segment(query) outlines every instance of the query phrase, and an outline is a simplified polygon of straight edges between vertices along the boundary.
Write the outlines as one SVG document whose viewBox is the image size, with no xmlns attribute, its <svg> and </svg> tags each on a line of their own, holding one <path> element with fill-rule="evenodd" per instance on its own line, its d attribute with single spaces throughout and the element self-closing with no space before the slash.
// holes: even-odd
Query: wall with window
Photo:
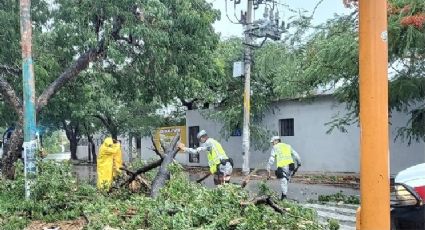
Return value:
<svg viewBox="0 0 425 230">
<path fill-rule="evenodd" d="M 274 104 L 273 112 L 267 114 L 264 118 L 264 124 L 270 130 L 274 131 L 280 135 L 283 142 L 290 144 L 301 156 L 303 164 L 303 170 L 308 171 L 337 172 L 359 172 L 359 130 L 356 124 L 347 128 L 348 133 L 343 133 L 337 130 L 327 134 L 329 127 L 325 124 L 331 121 L 336 114 L 345 115 L 345 108 L 343 104 L 337 103 L 333 97 L 329 96 L 314 97 L 316 98 L 301 101 L 295 100 L 278 102 Z"/>
<path fill-rule="evenodd" d="M 360 132 L 357 123 L 346 128 L 347 133 L 338 130 L 328 133 L 330 127 L 326 125 L 338 115 L 342 116 L 347 113 L 345 105 L 337 102 L 331 95 L 315 97 L 309 100 L 294 100 L 282 101 L 274 103 L 271 111 L 265 115 L 262 123 L 264 127 L 281 136 L 283 142 L 290 144 L 300 154 L 303 164 L 302 171 L 317 172 L 359 172 Z M 241 130 L 236 130 L 227 140 L 223 138 L 220 133 L 222 126 L 219 122 L 203 118 L 202 113 L 208 113 L 208 110 L 192 110 L 186 112 L 187 139 L 189 143 L 184 144 L 191 146 L 197 146 L 195 131 L 205 129 L 211 137 L 219 141 L 228 155 L 234 159 L 235 166 L 239 168 L 242 166 L 242 143 Z M 425 144 L 421 142 L 414 142 L 409 145 L 399 139 L 395 140 L 398 128 L 405 125 L 411 117 L 409 113 L 395 112 L 391 115 L 390 140 L 391 162 L 391 173 L 394 174 L 401 170 L 413 165 L 425 162 Z M 270 154 L 270 149 L 266 151 L 256 151 L 251 148 L 250 163 L 250 168 L 264 168 Z M 194 166 L 207 166 L 207 156 L 203 154 L 191 159 L 188 154 L 178 154 L 177 160 L 187 165 Z M 151 146 L 149 139 L 142 139 L 142 158 L 156 157 L 154 153 L 149 151 L 145 146 Z"/>
<path fill-rule="evenodd" d="M 357 123 L 346 128 L 346 132 L 342 132 L 338 130 L 328 133 L 330 126 L 326 124 L 332 120 L 336 115 L 343 115 L 347 113 L 345 105 L 339 103 L 331 96 L 322 96 L 307 100 L 291 100 L 274 103 L 273 110 L 266 114 L 263 120 L 263 126 L 281 136 L 283 141 L 293 146 L 302 157 L 304 171 L 341 172 L 359 172 L 360 132 Z M 411 114 L 399 112 L 393 112 L 391 116 L 390 139 L 391 165 L 391 173 L 395 174 L 399 171 L 415 164 L 425 162 L 425 144 L 422 142 L 413 142 L 409 145 L 400 139 L 395 139 L 398 128 L 404 126 L 411 117 Z M 242 142 L 241 137 L 232 137 L 227 141 L 221 142 L 225 148 L 235 160 L 236 166 L 240 168 L 242 160 L 241 155 L 242 149 L 241 144 Z M 211 121 L 205 122 L 202 116 L 196 111 L 192 111 L 187 114 L 187 121 L 193 125 L 200 124 L 206 124 L 203 128 L 219 136 L 220 125 Z M 269 152 L 256 151 L 252 151 L 251 156 L 250 167 L 254 168 L 259 167 L 263 167 L 269 155 Z"/>
</svg>

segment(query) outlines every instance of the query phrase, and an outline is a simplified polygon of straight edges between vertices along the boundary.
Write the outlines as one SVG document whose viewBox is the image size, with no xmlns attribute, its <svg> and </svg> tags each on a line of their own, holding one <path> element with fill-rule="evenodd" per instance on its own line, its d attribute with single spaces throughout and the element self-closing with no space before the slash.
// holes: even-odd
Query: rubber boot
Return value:
<svg viewBox="0 0 425 230">
<path fill-rule="evenodd" d="M 281 196 L 281 200 L 283 200 L 287 199 L 287 196 L 286 195 L 282 193 Z"/>
</svg>

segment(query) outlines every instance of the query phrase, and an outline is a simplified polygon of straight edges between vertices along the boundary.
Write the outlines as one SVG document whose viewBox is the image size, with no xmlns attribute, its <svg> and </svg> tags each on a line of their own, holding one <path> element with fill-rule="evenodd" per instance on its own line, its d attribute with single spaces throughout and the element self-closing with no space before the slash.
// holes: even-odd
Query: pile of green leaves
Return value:
<svg viewBox="0 0 425 230">
<path fill-rule="evenodd" d="M 342 202 L 346 204 L 360 204 L 360 200 L 359 197 L 351 195 L 349 196 L 342 193 L 344 192 L 341 191 L 339 192 L 334 194 L 328 195 L 319 195 L 318 200 L 318 201 L 323 203 L 330 202 Z"/>
<path fill-rule="evenodd" d="M 67 163 L 43 162 L 38 162 L 38 169 L 37 176 L 32 187 L 31 194 L 32 200 L 24 200 L 25 194 L 24 187 L 25 181 L 23 173 L 23 166 L 21 162 L 16 163 L 16 180 L 12 181 L 6 180 L 1 181 L 0 186 L 0 224 L 3 229 L 21 229 L 32 220 L 43 220 L 48 222 L 52 222 L 57 220 L 74 219 L 81 215 L 85 203 L 94 201 L 96 190 L 94 187 L 84 183 L 81 184 L 77 182 L 75 177 L 71 173 L 71 165 Z"/>
<path fill-rule="evenodd" d="M 72 220 L 84 215 L 87 220 L 86 229 L 102 229 L 106 226 L 122 229 L 261 229 L 326 229 L 317 223 L 315 211 L 285 201 L 276 203 L 288 211 L 283 216 L 269 207 L 264 205 L 255 205 L 241 206 L 240 202 L 249 200 L 249 193 L 238 186 L 231 184 L 212 189 L 203 186 L 189 181 L 187 175 L 178 164 L 170 165 L 172 176 L 158 198 L 153 199 L 143 194 L 130 194 L 124 191 L 111 194 L 104 194 L 96 191 L 94 187 L 83 183 L 77 182 L 71 173 L 71 166 L 67 164 L 60 164 L 48 162 L 40 162 L 37 183 L 34 187 L 32 200 L 25 202 L 23 190 L 24 182 L 21 173 L 16 181 L 3 181 L 0 186 L 0 224 L 3 229 L 22 229 L 33 220 L 40 220 L 48 222 L 63 220 Z"/>
</svg>

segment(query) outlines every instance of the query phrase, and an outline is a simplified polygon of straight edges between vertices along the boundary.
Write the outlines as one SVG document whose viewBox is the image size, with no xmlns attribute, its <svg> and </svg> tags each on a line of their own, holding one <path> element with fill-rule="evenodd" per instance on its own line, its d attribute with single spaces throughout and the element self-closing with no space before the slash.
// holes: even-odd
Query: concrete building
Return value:
<svg viewBox="0 0 425 230">
<path fill-rule="evenodd" d="M 345 105 L 340 103 L 331 95 L 321 95 L 308 100 L 285 100 L 274 103 L 271 111 L 266 114 L 262 122 L 263 127 L 275 132 L 282 136 L 282 140 L 292 146 L 301 156 L 303 162 L 302 171 L 309 172 L 345 172 L 356 173 L 360 172 L 359 163 L 360 130 L 357 124 L 347 126 L 347 133 L 336 130 L 328 134 L 329 126 L 325 125 L 337 115 L 345 115 L 347 111 Z M 390 168 L 392 175 L 408 167 L 425 161 L 425 142 L 412 142 L 410 146 L 405 142 L 399 139 L 395 140 L 398 128 L 406 125 L 412 114 L 393 112 L 390 119 Z M 220 141 L 227 154 L 234 159 L 235 167 L 241 168 L 242 162 L 242 136 L 235 135 L 226 140 L 220 136 L 221 124 L 203 117 L 200 111 L 192 110 L 186 112 L 186 124 L 188 145 L 197 145 L 196 136 L 197 131 L 205 129 L 210 136 Z M 183 153 L 178 153 L 176 159 L 183 164 L 190 166 L 207 166 L 207 160 L 206 155 L 200 154 L 199 158 Z M 263 152 L 251 148 L 250 163 L 250 168 L 264 168 L 271 150 Z M 152 146 L 150 138 L 143 138 L 141 142 L 141 156 L 143 160 L 155 157 L 154 153 L 147 148 Z"/>
</svg>

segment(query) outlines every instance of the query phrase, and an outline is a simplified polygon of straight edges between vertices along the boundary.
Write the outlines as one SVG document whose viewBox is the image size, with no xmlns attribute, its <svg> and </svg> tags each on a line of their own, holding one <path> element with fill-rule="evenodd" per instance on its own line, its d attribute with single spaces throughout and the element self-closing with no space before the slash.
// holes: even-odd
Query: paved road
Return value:
<svg viewBox="0 0 425 230">
<path fill-rule="evenodd" d="M 311 184 L 294 183 L 290 183 L 288 193 L 288 198 L 300 202 L 306 202 L 310 200 L 317 200 L 319 195 L 328 195 L 337 193 L 341 191 L 344 195 L 360 195 L 360 191 L 358 189 L 346 188 L 332 186 Z M 250 192 L 254 193 L 258 193 L 258 186 L 261 181 L 259 180 L 252 180 L 248 183 L 247 188 Z M 270 188 L 277 193 L 281 192 L 280 191 L 280 184 L 279 180 L 270 180 L 266 182 Z M 209 177 L 202 183 L 208 187 L 214 187 L 214 185 L 212 177 Z M 232 182 L 240 184 L 242 180 L 242 177 L 232 177 Z M 200 177 L 197 176 L 195 176 L 190 179 L 194 180 Z"/>
</svg>

